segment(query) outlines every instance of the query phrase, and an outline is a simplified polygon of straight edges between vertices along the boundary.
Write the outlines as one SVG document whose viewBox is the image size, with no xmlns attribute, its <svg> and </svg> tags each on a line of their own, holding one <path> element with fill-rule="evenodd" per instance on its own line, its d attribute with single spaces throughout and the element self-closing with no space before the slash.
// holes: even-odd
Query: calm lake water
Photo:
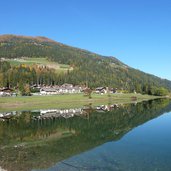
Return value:
<svg viewBox="0 0 171 171">
<path fill-rule="evenodd" d="M 149 171 L 171 171 L 171 102 L 167 99 L 162 99 L 135 104 L 117 105 L 99 106 L 95 108 L 90 105 L 85 106 L 79 109 L 56 109 L 32 111 L 1 113 L 0 130 L 0 169 L 11 171 L 84 171 Z"/>
</svg>

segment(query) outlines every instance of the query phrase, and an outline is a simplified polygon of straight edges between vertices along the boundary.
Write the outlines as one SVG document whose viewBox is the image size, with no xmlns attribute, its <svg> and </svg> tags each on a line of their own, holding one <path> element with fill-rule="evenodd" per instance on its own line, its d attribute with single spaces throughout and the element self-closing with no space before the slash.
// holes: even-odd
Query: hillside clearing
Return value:
<svg viewBox="0 0 171 171">
<path fill-rule="evenodd" d="M 57 71 L 64 71 L 64 72 L 69 70 L 73 70 L 73 68 L 68 65 L 63 64 L 59 64 L 56 62 L 49 61 L 47 58 L 31 58 L 23 57 L 23 58 L 7 59 L 5 60 L 9 62 L 11 62 L 9 63 L 13 66 L 18 66 L 22 64 L 29 66 L 36 65 L 41 66 L 45 66 L 49 68 L 54 69 Z"/>
</svg>

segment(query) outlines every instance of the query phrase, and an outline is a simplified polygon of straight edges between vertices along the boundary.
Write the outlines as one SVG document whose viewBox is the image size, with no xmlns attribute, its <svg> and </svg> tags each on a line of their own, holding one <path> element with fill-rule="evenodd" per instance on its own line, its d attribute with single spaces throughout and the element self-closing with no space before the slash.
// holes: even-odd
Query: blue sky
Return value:
<svg viewBox="0 0 171 171">
<path fill-rule="evenodd" d="M 171 63 L 171 0 L 2 0 L 0 3 L 0 34 L 12 34 L 38 36 L 45 36 L 60 42 L 73 46 L 85 49 L 104 55 L 117 57 L 120 60 L 130 66 L 163 78 L 171 79 L 171 71 L 170 67 Z"/>
</svg>

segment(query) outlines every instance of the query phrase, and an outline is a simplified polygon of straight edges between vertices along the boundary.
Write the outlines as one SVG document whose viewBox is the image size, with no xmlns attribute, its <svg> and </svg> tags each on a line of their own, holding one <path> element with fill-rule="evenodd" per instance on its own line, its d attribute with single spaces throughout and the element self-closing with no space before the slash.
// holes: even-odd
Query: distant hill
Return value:
<svg viewBox="0 0 171 171">
<path fill-rule="evenodd" d="M 44 37 L 16 36 L 18 35 L 0 35 L 0 58 L 6 58 L 4 59 L 15 58 L 21 58 L 25 57 L 30 58 L 46 58 L 50 61 L 59 63 L 67 65 L 73 68 L 72 71 L 68 70 L 61 78 L 60 74 L 60 83 L 66 82 L 76 84 L 88 84 L 90 87 L 105 86 L 113 87 L 130 91 L 135 91 L 142 93 L 150 93 L 152 88 L 163 87 L 171 90 L 171 81 L 157 77 L 153 75 L 145 73 L 130 67 L 114 57 L 108 57 L 96 54 L 89 51 L 69 46 Z M 57 84 L 59 81 L 54 82 Z"/>
</svg>

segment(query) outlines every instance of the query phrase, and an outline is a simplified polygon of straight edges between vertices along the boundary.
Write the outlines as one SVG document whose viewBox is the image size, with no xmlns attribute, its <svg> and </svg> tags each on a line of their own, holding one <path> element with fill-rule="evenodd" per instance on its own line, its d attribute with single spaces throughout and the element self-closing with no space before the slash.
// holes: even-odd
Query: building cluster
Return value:
<svg viewBox="0 0 171 171">
<path fill-rule="evenodd" d="M 84 92 L 82 91 L 86 88 L 85 87 L 79 86 L 73 86 L 75 85 L 64 83 L 66 84 L 64 84 L 61 86 L 44 86 L 38 87 L 36 88 L 40 89 L 40 95 L 49 95 L 62 94 L 66 94 L 79 93 Z"/>
<path fill-rule="evenodd" d="M 40 85 L 34 85 L 30 86 L 30 89 L 33 90 L 34 93 L 31 92 L 32 95 L 50 95 L 67 94 L 76 94 L 84 92 L 87 88 L 88 87 L 82 86 L 78 86 L 80 85 L 75 86 L 72 84 L 64 83 L 66 84 L 64 84 L 60 86 L 56 85 L 52 86 Z M 98 94 L 105 94 L 109 93 L 111 94 L 120 92 L 116 89 L 118 88 L 99 87 L 97 87 L 91 92 Z M 13 96 L 17 96 L 17 94 L 13 89 L 9 88 L 0 88 L 0 97 Z M 37 91 L 34 91 L 35 90 Z"/>
<path fill-rule="evenodd" d="M 100 94 L 105 94 L 110 93 L 110 94 L 119 92 L 117 90 L 117 88 L 101 87 L 97 87 L 95 90 L 95 93 Z"/>
<path fill-rule="evenodd" d="M 16 96 L 16 93 L 13 92 L 13 89 L 9 88 L 0 88 L 0 97 L 5 97 L 12 96 Z"/>
</svg>

